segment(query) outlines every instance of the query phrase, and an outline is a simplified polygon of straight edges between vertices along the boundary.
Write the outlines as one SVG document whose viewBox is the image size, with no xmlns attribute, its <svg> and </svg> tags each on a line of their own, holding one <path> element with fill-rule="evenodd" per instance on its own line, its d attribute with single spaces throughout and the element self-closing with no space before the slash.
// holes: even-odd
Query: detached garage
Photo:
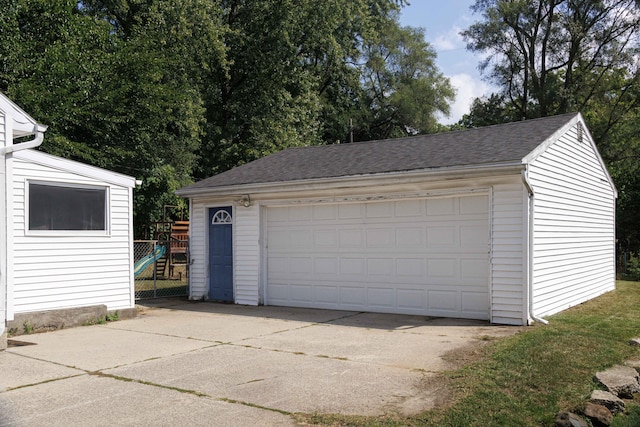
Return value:
<svg viewBox="0 0 640 427">
<path fill-rule="evenodd" d="M 572 114 L 462 131 L 389 140 L 288 149 L 185 187 L 176 193 L 190 199 L 191 221 L 190 249 L 191 253 L 190 290 L 192 299 L 206 299 L 253 305 L 259 304 L 481 319 L 504 324 L 527 324 L 615 289 L 614 218 L 616 191 L 580 114 Z"/>
</svg>

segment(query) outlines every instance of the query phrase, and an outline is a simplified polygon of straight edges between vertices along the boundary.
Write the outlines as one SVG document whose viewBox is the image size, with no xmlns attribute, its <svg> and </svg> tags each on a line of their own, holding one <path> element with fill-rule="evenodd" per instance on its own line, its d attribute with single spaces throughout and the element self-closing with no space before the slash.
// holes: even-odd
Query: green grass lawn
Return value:
<svg viewBox="0 0 640 427">
<path fill-rule="evenodd" d="M 535 325 L 516 335 L 494 341 L 480 349 L 473 362 L 458 370 L 445 373 L 444 382 L 448 383 L 452 402 L 448 407 L 429 411 L 413 417 L 359 417 L 328 415 L 300 416 L 303 422 L 320 425 L 377 426 L 552 426 L 555 414 L 562 410 L 579 410 L 596 386 L 592 379 L 595 373 L 626 360 L 640 357 L 640 350 L 628 344 L 629 339 L 640 336 L 640 282 L 619 281 L 615 291 L 549 318 L 549 325 Z M 633 404 L 627 404 L 627 414 L 616 417 L 614 427 L 640 426 L 640 407 Z"/>
</svg>

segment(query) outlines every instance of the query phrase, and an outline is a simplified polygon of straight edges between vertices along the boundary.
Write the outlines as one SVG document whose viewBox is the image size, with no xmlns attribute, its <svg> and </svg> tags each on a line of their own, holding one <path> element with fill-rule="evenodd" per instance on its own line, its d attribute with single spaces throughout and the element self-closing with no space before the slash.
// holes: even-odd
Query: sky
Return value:
<svg viewBox="0 0 640 427">
<path fill-rule="evenodd" d="M 478 67 L 481 57 L 466 50 L 465 43 L 459 33 L 467 28 L 474 22 L 478 20 L 479 16 L 473 14 L 469 7 L 476 1 L 472 0 L 448 0 L 443 2 L 434 0 L 410 0 L 411 4 L 403 8 L 400 17 L 400 21 L 403 26 L 421 27 L 425 29 L 425 37 L 437 53 L 437 66 L 444 75 L 449 78 L 457 93 L 455 102 L 451 107 L 451 117 L 440 117 L 440 122 L 446 124 L 456 123 L 465 114 L 469 112 L 469 108 L 473 99 L 492 92 L 492 88 L 490 84 L 482 80 Z"/>
</svg>

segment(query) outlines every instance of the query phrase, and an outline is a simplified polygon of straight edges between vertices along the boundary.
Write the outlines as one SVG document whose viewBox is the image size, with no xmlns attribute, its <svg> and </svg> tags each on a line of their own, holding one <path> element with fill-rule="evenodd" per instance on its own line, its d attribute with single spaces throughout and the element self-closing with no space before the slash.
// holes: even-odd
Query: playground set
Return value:
<svg viewBox="0 0 640 427">
<path fill-rule="evenodd" d="M 135 262 L 134 267 L 135 291 L 136 299 L 169 296 L 182 295 L 187 293 L 188 280 L 189 220 L 178 220 L 172 221 L 166 220 L 166 208 L 174 206 L 165 206 L 165 214 L 162 221 L 154 223 L 153 240 L 142 240 L 134 241 Z"/>
<path fill-rule="evenodd" d="M 176 221 L 172 223 L 168 223 L 170 227 L 168 231 L 163 230 L 166 223 L 160 222 L 156 224 L 155 240 L 149 241 L 137 241 L 148 243 L 151 249 L 150 253 L 137 260 L 134 266 L 134 276 L 137 277 L 148 269 L 152 264 L 155 265 L 155 274 L 158 278 L 162 277 L 173 278 L 177 276 L 181 277 L 184 272 L 179 270 L 187 265 L 189 226 L 189 221 Z"/>
</svg>

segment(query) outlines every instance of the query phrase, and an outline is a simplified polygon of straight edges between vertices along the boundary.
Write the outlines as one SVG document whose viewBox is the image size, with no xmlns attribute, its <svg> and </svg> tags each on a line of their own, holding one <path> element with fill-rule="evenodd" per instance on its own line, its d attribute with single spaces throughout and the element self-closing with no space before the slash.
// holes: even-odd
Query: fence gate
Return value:
<svg viewBox="0 0 640 427">
<path fill-rule="evenodd" d="M 142 240 L 134 241 L 134 262 L 135 300 L 188 295 L 188 267 L 189 251 L 188 238 L 184 240 Z"/>
</svg>

